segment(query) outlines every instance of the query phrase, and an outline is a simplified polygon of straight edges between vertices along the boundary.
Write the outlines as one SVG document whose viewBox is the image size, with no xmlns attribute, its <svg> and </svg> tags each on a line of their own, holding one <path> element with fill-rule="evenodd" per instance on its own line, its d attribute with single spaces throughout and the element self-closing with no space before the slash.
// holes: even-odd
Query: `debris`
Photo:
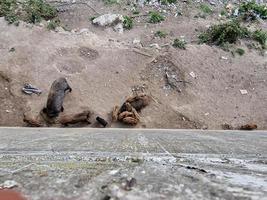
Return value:
<svg viewBox="0 0 267 200">
<path fill-rule="evenodd" d="M 96 121 L 102 125 L 104 127 L 106 127 L 108 124 L 108 122 L 104 119 L 98 116 L 96 117 Z"/>
<path fill-rule="evenodd" d="M 243 95 L 249 94 L 248 93 L 248 91 L 244 89 L 240 89 L 240 93 Z"/>
<path fill-rule="evenodd" d="M 185 81 L 177 80 L 177 76 L 174 74 L 170 74 L 166 69 L 165 74 L 166 74 L 166 78 L 168 85 L 169 85 L 173 88 L 177 88 L 177 91 L 180 92 L 181 92 L 181 89 L 179 88 L 179 84 L 176 83 L 179 82 L 183 82 Z"/>
<path fill-rule="evenodd" d="M 240 126 L 239 130 L 253 130 L 257 129 L 257 125 L 255 124 L 246 124 L 241 126 Z"/>
<path fill-rule="evenodd" d="M 135 48 L 133 48 L 133 50 L 134 52 L 148 57 L 152 57 L 152 55 L 146 53 L 139 50 Z"/>
<path fill-rule="evenodd" d="M 196 170 L 203 173 L 207 173 L 207 171 L 203 169 L 191 166 L 186 166 L 187 169 Z"/>
<path fill-rule="evenodd" d="M 118 14 L 105 14 L 103 15 L 102 15 L 96 18 L 92 21 L 93 23 L 93 24 L 104 27 L 107 26 L 112 26 L 120 23 L 124 23 L 123 22 L 124 19 L 122 15 Z"/>
<path fill-rule="evenodd" d="M 10 113 L 11 111 L 10 110 L 6 110 L 6 113 Z"/>
<path fill-rule="evenodd" d="M 7 180 L 2 184 L 0 184 L 0 187 L 4 189 L 10 189 L 16 187 L 18 187 L 18 183 L 16 181 L 12 180 Z"/>
<path fill-rule="evenodd" d="M 229 60 L 228 59 L 227 57 L 221 56 L 221 59 L 225 60 Z"/>
<path fill-rule="evenodd" d="M 25 94 L 29 94 L 30 95 L 34 93 L 38 95 L 40 95 L 42 92 L 43 91 L 34 86 L 30 84 L 26 83 L 22 89 L 22 90 Z"/>
<path fill-rule="evenodd" d="M 133 43 L 133 45 L 137 48 L 141 48 L 142 46 L 141 41 L 138 39 L 134 39 L 132 43 Z"/>
<path fill-rule="evenodd" d="M 188 74 L 193 78 L 196 78 L 196 75 L 193 71 Z"/>
</svg>

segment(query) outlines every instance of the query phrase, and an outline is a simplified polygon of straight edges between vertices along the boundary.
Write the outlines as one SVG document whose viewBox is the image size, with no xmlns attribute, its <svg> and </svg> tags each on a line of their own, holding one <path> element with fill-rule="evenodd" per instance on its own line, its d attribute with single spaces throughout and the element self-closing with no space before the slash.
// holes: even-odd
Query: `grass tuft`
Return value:
<svg viewBox="0 0 267 200">
<path fill-rule="evenodd" d="M 162 15 L 158 12 L 154 11 L 150 11 L 149 14 L 149 23 L 158 23 L 162 21 L 164 21 L 164 16 Z"/>
</svg>

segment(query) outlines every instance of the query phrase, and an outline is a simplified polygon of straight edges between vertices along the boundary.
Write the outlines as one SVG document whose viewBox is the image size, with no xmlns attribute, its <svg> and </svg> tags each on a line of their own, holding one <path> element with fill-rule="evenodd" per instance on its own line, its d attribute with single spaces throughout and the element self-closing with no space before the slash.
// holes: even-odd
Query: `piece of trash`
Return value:
<svg viewBox="0 0 267 200">
<path fill-rule="evenodd" d="M 6 113 L 10 113 L 11 111 L 10 110 L 6 110 Z"/>
<path fill-rule="evenodd" d="M 209 115 L 209 114 L 208 112 L 203 115 L 207 116 Z"/>
<path fill-rule="evenodd" d="M 16 181 L 12 180 L 7 180 L 2 184 L 0 184 L 0 187 L 4 189 L 10 189 L 18 186 L 18 183 Z"/>
<path fill-rule="evenodd" d="M 108 122 L 104 119 L 98 116 L 96 118 L 96 122 L 97 120 L 99 124 L 100 123 L 103 127 L 106 127 L 108 124 Z"/>
<path fill-rule="evenodd" d="M 193 71 L 189 73 L 192 78 L 196 78 L 196 75 Z"/>
<path fill-rule="evenodd" d="M 38 88 L 33 86 L 30 84 L 26 83 L 22 89 L 22 90 L 25 94 L 29 94 L 30 95 L 34 93 L 38 95 L 40 95 L 42 92 L 42 90 L 38 89 Z"/>
<path fill-rule="evenodd" d="M 248 91 L 244 89 L 240 89 L 241 94 L 244 95 L 248 94 Z"/>
<path fill-rule="evenodd" d="M 225 60 L 229 60 L 228 59 L 227 57 L 221 56 L 221 59 Z"/>
</svg>

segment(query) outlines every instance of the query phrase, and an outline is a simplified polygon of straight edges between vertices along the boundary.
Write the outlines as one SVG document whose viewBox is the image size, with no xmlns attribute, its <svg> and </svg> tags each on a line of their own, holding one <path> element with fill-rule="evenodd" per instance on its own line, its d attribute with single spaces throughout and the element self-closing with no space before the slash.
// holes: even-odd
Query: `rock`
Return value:
<svg viewBox="0 0 267 200">
<path fill-rule="evenodd" d="M 132 42 L 135 47 L 140 48 L 142 47 L 141 41 L 138 39 L 134 39 L 133 42 Z"/>
<path fill-rule="evenodd" d="M 117 32 L 121 34 L 123 33 L 123 24 L 122 23 L 118 23 L 115 27 L 114 25 L 114 28 L 113 28 L 115 32 Z"/>
<path fill-rule="evenodd" d="M 2 184 L 0 186 L 1 187 L 5 189 L 10 189 L 18 186 L 18 183 L 16 181 L 12 180 L 7 180 Z"/>
<path fill-rule="evenodd" d="M 122 15 L 118 14 L 106 14 L 102 15 L 96 18 L 92 21 L 93 23 L 94 24 L 100 26 L 110 26 L 118 24 L 123 22 L 123 20 L 124 20 Z"/>
</svg>

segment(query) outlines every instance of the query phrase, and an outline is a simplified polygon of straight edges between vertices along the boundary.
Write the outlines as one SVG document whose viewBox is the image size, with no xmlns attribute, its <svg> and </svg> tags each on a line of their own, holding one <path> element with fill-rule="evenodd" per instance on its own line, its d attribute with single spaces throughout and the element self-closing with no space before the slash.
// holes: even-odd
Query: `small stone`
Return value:
<svg viewBox="0 0 267 200">
<path fill-rule="evenodd" d="M 207 130 L 208 128 L 208 126 L 207 125 L 203 125 L 201 129 L 203 130 Z"/>
<path fill-rule="evenodd" d="M 227 57 L 221 56 L 221 59 L 225 60 L 229 60 L 228 59 Z"/>
<path fill-rule="evenodd" d="M 134 39 L 133 42 L 134 45 L 139 44 L 140 44 L 140 40 L 138 39 Z"/>
<path fill-rule="evenodd" d="M 193 78 L 196 78 L 196 75 L 193 71 L 188 74 Z"/>
<path fill-rule="evenodd" d="M 123 24 L 122 23 L 118 23 L 115 27 L 114 25 L 114 28 L 113 28 L 115 32 L 117 32 L 121 34 L 123 33 L 124 29 L 123 28 Z"/>
<path fill-rule="evenodd" d="M 243 95 L 249 94 L 248 93 L 248 91 L 244 89 L 240 89 L 240 93 Z"/>
</svg>

